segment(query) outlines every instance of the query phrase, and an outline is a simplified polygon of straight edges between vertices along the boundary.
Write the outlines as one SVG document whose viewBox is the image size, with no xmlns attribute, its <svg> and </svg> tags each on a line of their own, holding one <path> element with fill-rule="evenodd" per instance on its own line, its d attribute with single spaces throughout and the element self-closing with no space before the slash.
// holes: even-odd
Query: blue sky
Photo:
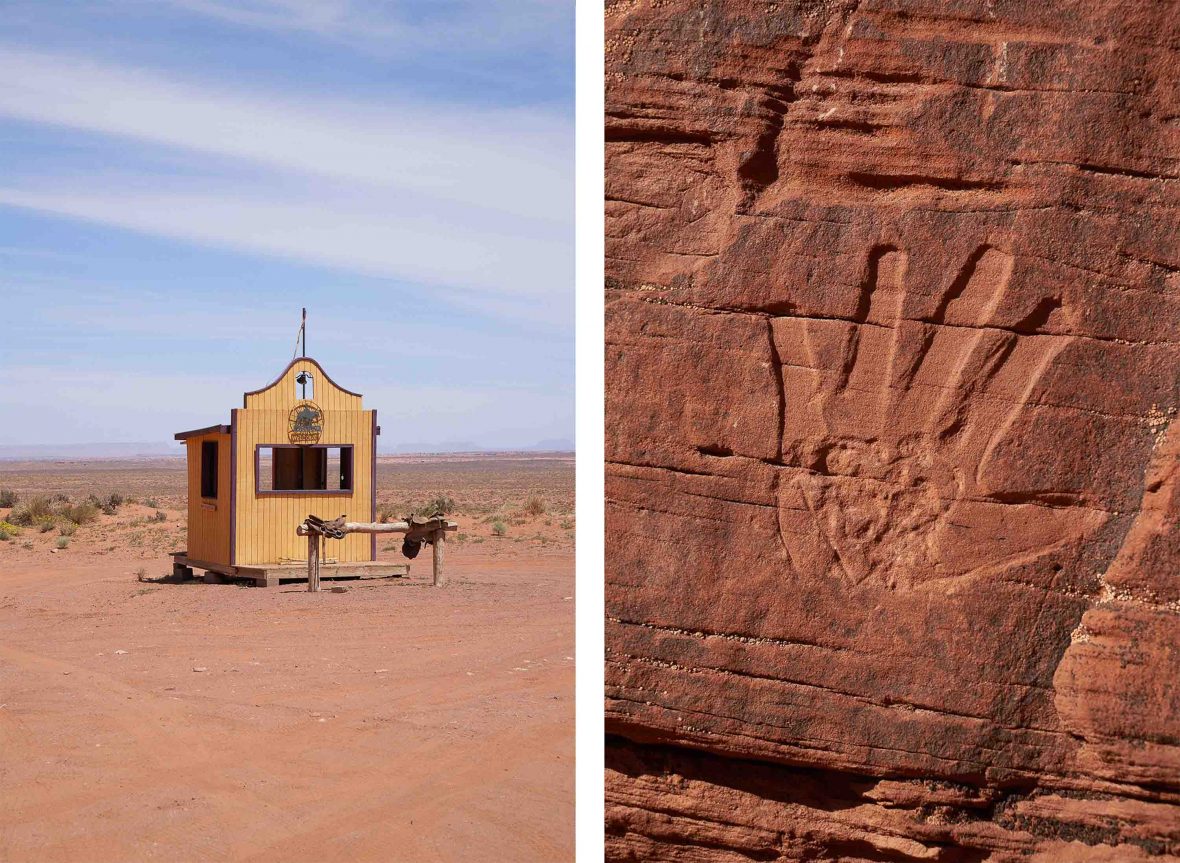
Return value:
<svg viewBox="0 0 1180 863">
<path fill-rule="evenodd" d="M 384 447 L 406 442 L 469 441 L 502 448 L 573 436 L 573 0 L 104 0 L 5 0 L 0 27 L 0 361 L 7 385 L 0 391 L 0 445 L 168 440 L 176 430 L 225 421 L 243 392 L 269 382 L 291 358 L 301 305 L 309 307 L 308 348 L 334 378 L 380 411 Z"/>
</svg>

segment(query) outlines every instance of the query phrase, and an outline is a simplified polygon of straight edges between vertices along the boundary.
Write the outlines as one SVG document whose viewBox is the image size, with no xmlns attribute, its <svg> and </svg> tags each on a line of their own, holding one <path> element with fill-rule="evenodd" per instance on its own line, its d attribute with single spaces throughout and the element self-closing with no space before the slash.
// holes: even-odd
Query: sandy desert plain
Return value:
<svg viewBox="0 0 1180 863">
<path fill-rule="evenodd" d="M 0 861 L 72 861 L 559 861 L 573 858 L 574 752 L 574 466 L 571 454 L 467 456 L 388 456 L 378 460 L 378 500 L 397 516 L 439 494 L 453 498 L 460 530 L 447 545 L 448 586 L 431 588 L 429 550 L 414 563 L 408 580 L 327 582 L 348 590 L 310 594 L 298 582 L 267 589 L 230 584 L 152 583 L 171 572 L 169 552 L 186 547 L 183 459 L 0 462 L 0 486 L 21 496 L 126 497 L 131 501 L 74 529 L 23 527 L 0 546 Z M 396 539 L 378 544 L 379 559 L 402 560 Z"/>
</svg>

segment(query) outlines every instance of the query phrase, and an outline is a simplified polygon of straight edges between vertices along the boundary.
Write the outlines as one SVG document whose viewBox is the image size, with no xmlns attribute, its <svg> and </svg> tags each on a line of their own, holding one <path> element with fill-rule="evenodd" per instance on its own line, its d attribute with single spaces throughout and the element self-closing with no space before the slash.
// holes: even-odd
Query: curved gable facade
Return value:
<svg viewBox="0 0 1180 863">
<path fill-rule="evenodd" d="M 232 409 L 230 426 L 216 426 L 176 435 L 187 444 L 189 463 L 189 556 L 215 564 L 233 566 L 277 565 L 306 559 L 307 541 L 296 534 L 296 527 L 310 514 L 329 520 L 345 514 L 350 520 L 371 521 L 376 519 L 375 477 L 376 411 L 363 409 L 362 396 L 337 384 L 316 360 L 305 356 L 292 361 L 270 384 L 243 395 L 243 408 Z M 332 543 L 327 553 L 341 563 L 377 560 L 374 535 L 352 534 Z M 201 465 L 215 457 L 219 482 L 213 483 Z"/>
</svg>

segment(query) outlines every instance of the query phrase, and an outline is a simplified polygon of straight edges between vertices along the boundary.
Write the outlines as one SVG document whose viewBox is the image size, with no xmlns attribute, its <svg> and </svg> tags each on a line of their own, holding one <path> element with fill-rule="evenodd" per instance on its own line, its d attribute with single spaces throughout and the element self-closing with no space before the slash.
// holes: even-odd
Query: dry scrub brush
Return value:
<svg viewBox="0 0 1180 863">
<path fill-rule="evenodd" d="M 457 508 L 456 500 L 447 495 L 443 494 L 439 494 L 430 499 L 422 506 L 415 510 L 415 515 L 426 517 L 439 513 L 446 514 L 455 512 Z"/>
<path fill-rule="evenodd" d="M 98 516 L 99 508 L 95 503 L 88 501 L 78 504 L 71 504 L 68 499 L 52 499 L 44 495 L 36 495 L 17 505 L 12 509 L 8 520 L 14 525 L 26 527 L 37 527 L 43 532 L 48 532 L 60 525 L 71 524 L 75 526 L 83 525 L 93 522 Z"/>
<path fill-rule="evenodd" d="M 59 509 L 57 514 L 61 517 L 77 525 L 83 525 L 88 524 L 96 520 L 98 516 L 99 508 L 92 503 L 88 501 L 83 503 L 74 505 L 67 505 Z"/>
<path fill-rule="evenodd" d="M 52 519 L 55 515 L 51 501 L 46 495 L 38 495 L 16 505 L 12 510 L 8 519 L 12 524 L 20 526 L 32 526 L 47 519 Z"/>
</svg>

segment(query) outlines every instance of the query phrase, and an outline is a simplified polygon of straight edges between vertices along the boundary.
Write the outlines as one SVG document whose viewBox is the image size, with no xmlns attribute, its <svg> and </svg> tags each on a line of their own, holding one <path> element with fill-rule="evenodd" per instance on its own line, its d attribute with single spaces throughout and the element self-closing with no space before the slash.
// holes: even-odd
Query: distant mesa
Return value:
<svg viewBox="0 0 1180 863">
<path fill-rule="evenodd" d="M 183 457 L 184 450 L 171 441 L 165 442 L 98 442 L 71 444 L 0 444 L 0 461 L 51 460 L 81 460 L 114 458 Z M 542 440 L 527 446 L 488 446 L 469 441 L 414 442 L 399 444 L 391 448 L 379 448 L 379 454 L 431 454 L 517 452 L 574 452 L 574 443 L 571 439 L 556 438 Z"/>
<path fill-rule="evenodd" d="M 101 442 L 66 444 L 0 444 L 0 460 L 36 460 L 126 458 L 171 456 L 179 458 L 184 455 L 184 450 L 171 441 L 153 442 Z"/>
<path fill-rule="evenodd" d="M 573 452 L 575 448 L 573 440 L 562 438 L 542 439 L 531 445 L 511 445 L 491 446 L 470 441 L 401 442 L 389 449 L 379 448 L 379 454 L 436 454 L 492 452 Z"/>
</svg>

